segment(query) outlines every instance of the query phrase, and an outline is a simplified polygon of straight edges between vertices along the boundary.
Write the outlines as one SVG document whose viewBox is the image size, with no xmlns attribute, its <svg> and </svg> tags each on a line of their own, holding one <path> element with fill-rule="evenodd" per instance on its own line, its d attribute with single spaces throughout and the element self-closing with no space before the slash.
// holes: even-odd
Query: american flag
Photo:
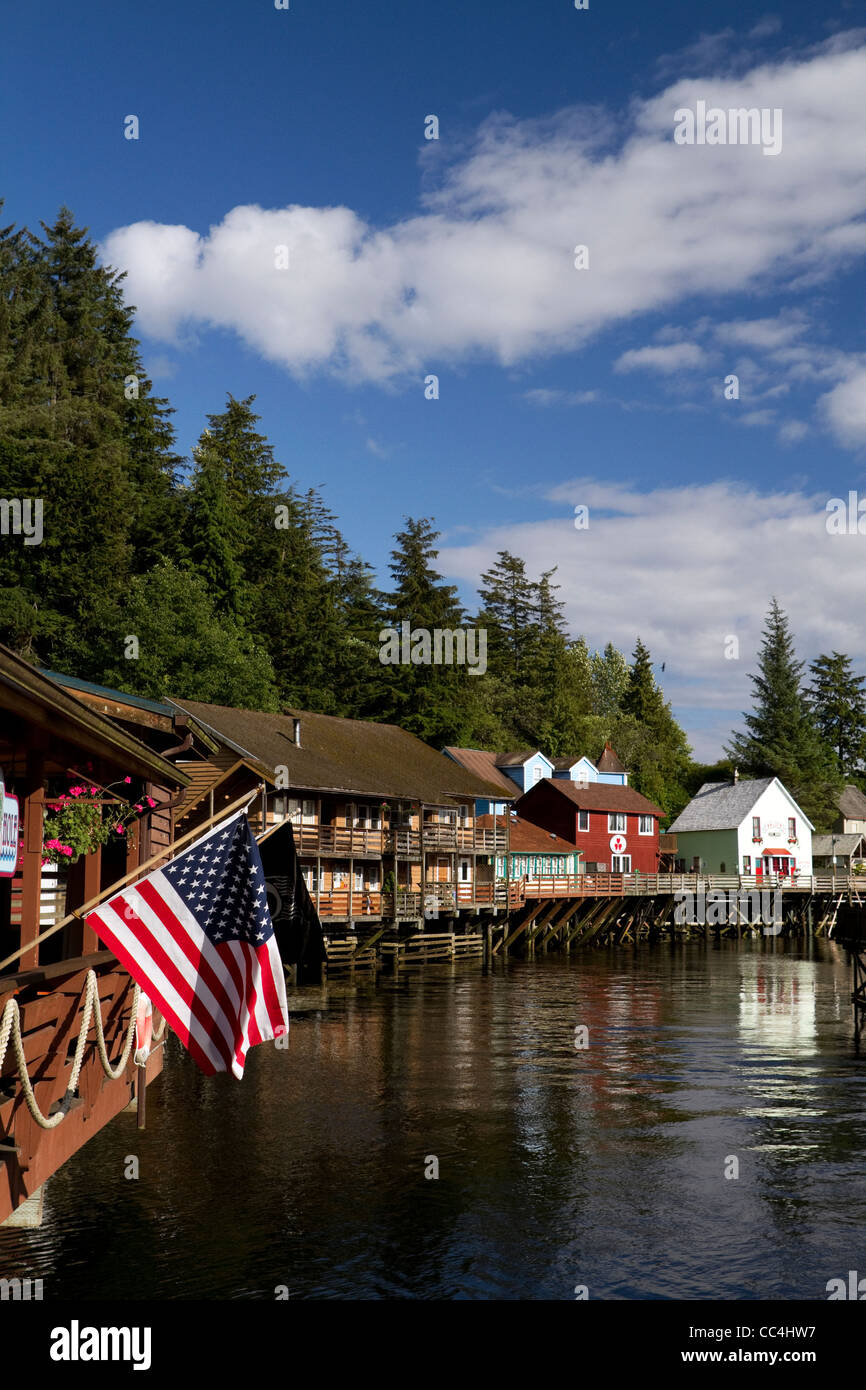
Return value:
<svg viewBox="0 0 866 1390">
<path fill-rule="evenodd" d="M 163 1014 L 205 1074 L 228 1070 L 241 1079 L 248 1047 L 283 1035 L 289 1028 L 283 969 L 271 923 L 261 858 L 244 813 L 216 827 L 162 868 L 124 889 L 85 918 Z"/>
</svg>

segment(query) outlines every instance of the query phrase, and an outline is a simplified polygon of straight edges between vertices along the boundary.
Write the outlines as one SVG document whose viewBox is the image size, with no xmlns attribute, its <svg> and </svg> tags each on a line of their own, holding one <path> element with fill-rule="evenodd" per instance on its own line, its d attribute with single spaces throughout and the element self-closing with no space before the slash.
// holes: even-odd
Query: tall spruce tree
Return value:
<svg viewBox="0 0 866 1390">
<path fill-rule="evenodd" d="M 663 696 L 657 685 L 653 674 L 650 652 L 638 636 L 633 656 L 628 681 L 622 699 L 621 707 L 624 714 L 630 715 L 649 728 L 661 733 L 665 718 L 665 705 Z"/>
<path fill-rule="evenodd" d="M 454 585 L 447 585 L 434 567 L 438 552 L 435 544 L 439 535 L 430 518 L 406 518 L 405 529 L 396 534 L 390 565 L 393 587 L 385 602 L 386 623 L 400 634 L 404 622 L 428 635 L 430 642 L 436 629 L 453 631 L 463 626 L 465 615 Z M 437 746 L 462 741 L 467 729 L 466 704 L 467 682 L 473 680 L 466 665 L 427 663 L 426 659 L 382 665 L 383 701 L 387 710 L 385 717 Z M 424 639 L 419 638 L 409 655 L 425 656 Z"/>
<path fill-rule="evenodd" d="M 533 660 L 537 647 L 538 590 L 527 576 L 525 562 L 507 551 L 499 551 L 494 565 L 482 575 L 479 590 L 482 606 L 477 622 L 487 631 L 488 663 L 494 675 L 515 688 L 528 683 L 532 678 Z"/>
<path fill-rule="evenodd" d="M 41 238 L 4 229 L 0 236 L 0 297 L 6 304 L 0 319 L 0 470 L 5 495 L 38 499 L 44 511 L 42 544 L 4 546 L 0 555 L 0 635 L 31 656 L 85 675 L 99 676 L 92 657 L 97 629 L 96 611 L 104 596 L 120 597 L 131 575 L 174 546 L 174 529 L 166 512 L 171 496 L 176 465 L 166 403 L 153 398 L 131 329 L 133 310 L 122 301 L 122 276 L 98 264 L 96 248 L 65 208 Z"/>
<path fill-rule="evenodd" d="M 805 664 L 797 659 L 787 617 L 773 597 L 758 655 L 758 673 L 749 677 L 755 691 L 753 712 L 742 715 L 747 732 L 734 734 L 724 752 L 741 773 L 755 777 L 772 775 L 779 778 L 818 830 L 828 829 L 835 814 L 835 802 L 842 784 L 833 751 L 824 740 L 814 722 L 801 688 L 801 677 Z"/>
<path fill-rule="evenodd" d="M 866 677 L 854 675 L 850 656 L 833 651 L 830 655 L 821 655 L 809 666 L 812 681 L 806 693 L 814 721 L 823 738 L 835 751 L 839 771 L 846 779 L 862 774 L 864 755 L 866 751 Z"/>
</svg>

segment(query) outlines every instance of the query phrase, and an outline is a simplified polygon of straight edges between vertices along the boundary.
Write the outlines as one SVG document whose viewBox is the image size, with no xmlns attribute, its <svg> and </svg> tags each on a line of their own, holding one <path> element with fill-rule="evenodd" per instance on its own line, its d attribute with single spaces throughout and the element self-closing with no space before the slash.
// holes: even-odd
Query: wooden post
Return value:
<svg viewBox="0 0 866 1390">
<path fill-rule="evenodd" d="M 135 1067 L 136 1074 L 135 1078 L 137 1105 L 137 1128 L 143 1131 L 146 1127 L 146 1094 L 147 1088 L 146 1067 Z"/>
<path fill-rule="evenodd" d="M 28 748 L 24 791 L 23 832 L 24 843 L 22 871 L 20 940 L 22 944 L 40 933 L 41 870 L 43 843 L 44 798 L 44 754 L 42 748 Z M 39 946 L 35 944 L 20 956 L 20 970 L 35 968 L 39 962 Z"/>
</svg>

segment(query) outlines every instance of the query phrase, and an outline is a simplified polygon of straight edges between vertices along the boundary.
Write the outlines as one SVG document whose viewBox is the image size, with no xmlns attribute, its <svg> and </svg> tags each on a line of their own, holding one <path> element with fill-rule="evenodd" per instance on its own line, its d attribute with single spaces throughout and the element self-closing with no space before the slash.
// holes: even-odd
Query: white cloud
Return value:
<svg viewBox="0 0 866 1390">
<path fill-rule="evenodd" d="M 809 433 L 809 426 L 803 421 L 792 419 L 781 425 L 778 434 L 779 442 L 785 445 L 792 445 L 801 442 Z"/>
<path fill-rule="evenodd" d="M 834 649 L 852 654 L 861 670 L 866 668 L 866 630 L 860 618 L 866 596 L 866 536 L 829 536 L 826 529 L 826 496 L 781 491 L 770 494 L 727 482 L 641 491 L 625 480 L 618 485 L 582 477 L 546 491 L 556 513 L 547 520 L 497 527 L 468 544 L 441 550 L 437 566 L 449 579 L 473 584 L 503 548 L 524 558 L 533 577 L 555 565 L 569 628 L 597 647 L 609 640 L 629 654 L 640 634 L 657 663 L 666 662 L 663 686 L 676 710 L 693 712 L 685 725 L 692 731 L 717 719 L 729 730 L 740 725 L 740 712 L 752 706 L 749 680 L 771 595 L 788 611 L 800 656 L 808 660 Z M 589 506 L 589 529 L 574 529 L 574 505 Z M 720 749 L 703 735 L 694 743 L 701 756 L 715 757 Z M 724 659 L 726 637 L 738 637 L 740 660 Z"/>
<path fill-rule="evenodd" d="M 700 366 L 706 361 L 706 353 L 699 345 L 688 342 L 679 342 L 658 346 L 647 346 L 637 349 L 628 350 L 617 359 L 615 366 L 616 371 L 624 372 L 640 369 L 649 369 L 669 373 Z"/>
<path fill-rule="evenodd" d="M 852 368 L 848 379 L 840 383 L 821 398 L 820 404 L 826 421 L 833 433 L 843 445 L 855 447 L 866 443 L 866 361 Z"/>
<path fill-rule="evenodd" d="M 780 314 L 773 318 L 766 318 L 725 322 L 715 325 L 714 334 L 720 342 L 751 347 L 758 349 L 772 349 L 788 345 L 804 334 L 808 325 L 805 315 L 797 312 Z"/>
<path fill-rule="evenodd" d="M 595 110 L 571 109 L 547 120 L 520 122 L 499 116 L 482 125 L 472 150 L 452 164 L 439 191 L 426 197 L 419 214 L 378 229 L 347 207 L 236 207 L 206 234 L 147 221 L 118 229 L 105 239 L 104 258 L 129 272 L 128 291 L 144 333 L 169 341 L 207 324 L 235 332 L 251 347 L 296 375 L 325 370 L 349 379 L 383 383 L 483 356 L 508 365 L 579 347 L 605 328 L 641 313 L 669 309 L 700 294 L 727 295 L 785 284 L 794 276 L 825 277 L 866 250 L 866 124 L 862 119 L 862 94 L 866 86 L 866 44 L 838 37 L 805 59 L 761 66 L 738 78 L 682 80 L 650 100 L 634 103 L 619 136 L 613 118 Z M 718 106 L 782 107 L 785 143 L 778 158 L 766 158 L 757 146 L 677 146 L 673 142 L 674 111 L 701 99 Z M 573 247 L 590 247 L 590 269 L 574 269 Z M 275 247 L 289 247 L 289 269 L 275 268 Z"/>
<path fill-rule="evenodd" d="M 571 392 L 560 389 L 542 388 L 535 388 L 524 392 L 524 398 L 532 404 L 543 407 L 555 405 L 580 405 L 596 402 L 599 398 L 599 392 L 592 389 Z"/>
</svg>

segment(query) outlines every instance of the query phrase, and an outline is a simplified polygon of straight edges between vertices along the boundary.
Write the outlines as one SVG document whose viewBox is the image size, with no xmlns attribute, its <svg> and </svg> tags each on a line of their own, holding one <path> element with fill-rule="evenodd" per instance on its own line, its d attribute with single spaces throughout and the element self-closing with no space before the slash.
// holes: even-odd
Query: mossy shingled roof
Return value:
<svg viewBox="0 0 866 1390">
<path fill-rule="evenodd" d="M 272 713 L 238 709 L 194 701 L 176 699 L 171 702 L 187 711 L 219 737 L 273 769 L 283 766 L 288 770 L 289 790 L 343 793 L 352 796 L 421 801 L 430 804 L 450 805 L 453 797 L 489 797 L 502 792 L 396 725 L 341 718 L 300 710 Z M 300 720 L 300 748 L 294 743 L 294 719 Z"/>
</svg>

